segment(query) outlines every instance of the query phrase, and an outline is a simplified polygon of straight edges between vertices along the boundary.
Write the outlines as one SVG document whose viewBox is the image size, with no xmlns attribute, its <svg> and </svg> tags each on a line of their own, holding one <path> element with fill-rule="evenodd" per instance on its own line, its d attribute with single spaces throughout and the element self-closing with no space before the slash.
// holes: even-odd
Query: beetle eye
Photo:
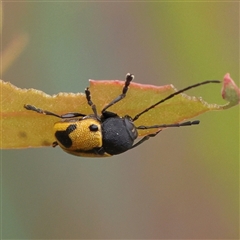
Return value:
<svg viewBox="0 0 240 240">
<path fill-rule="evenodd" d="M 133 140 L 135 140 L 137 138 L 138 134 L 138 132 L 137 132 L 135 127 L 131 119 L 129 118 L 131 117 L 125 116 L 124 119 L 126 128 Z"/>
<path fill-rule="evenodd" d="M 97 130 L 98 132 L 98 126 L 94 124 L 91 124 L 89 127 L 90 131 L 96 132 Z"/>
</svg>

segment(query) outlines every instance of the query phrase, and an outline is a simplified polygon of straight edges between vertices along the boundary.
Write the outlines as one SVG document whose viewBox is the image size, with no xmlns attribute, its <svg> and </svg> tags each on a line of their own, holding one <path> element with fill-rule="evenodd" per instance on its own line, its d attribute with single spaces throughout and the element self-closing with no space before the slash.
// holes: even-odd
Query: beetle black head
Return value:
<svg viewBox="0 0 240 240">
<path fill-rule="evenodd" d="M 114 155 L 122 153 L 132 148 L 134 141 L 138 136 L 137 130 L 136 129 L 131 119 L 127 116 L 126 116 L 122 118 L 118 116 L 114 116 L 116 117 L 110 117 L 105 119 L 102 124 L 102 129 L 103 147 L 105 151 L 109 154 Z"/>
</svg>

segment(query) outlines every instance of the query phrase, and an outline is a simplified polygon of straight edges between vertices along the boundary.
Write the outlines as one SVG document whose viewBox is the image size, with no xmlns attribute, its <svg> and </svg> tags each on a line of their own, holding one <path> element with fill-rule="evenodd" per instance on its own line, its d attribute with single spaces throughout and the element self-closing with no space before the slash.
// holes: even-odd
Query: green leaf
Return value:
<svg viewBox="0 0 240 240">
<path fill-rule="evenodd" d="M 92 114 L 92 109 L 86 102 L 85 94 L 81 93 L 76 94 L 70 93 L 61 93 L 51 96 L 34 89 L 21 89 L 16 87 L 8 82 L 0 81 L 1 93 L 1 142 L 0 149 L 7 149 L 49 146 L 55 141 L 54 136 L 53 127 L 54 123 L 61 120 L 53 116 L 48 116 L 24 109 L 24 104 L 29 104 L 45 110 L 53 112 L 59 115 L 70 112 L 79 112 L 85 114 Z M 168 124 L 181 122 L 208 111 L 227 109 L 239 103 L 239 90 L 231 78 L 229 74 L 224 77 L 222 95 L 229 103 L 225 105 L 209 104 L 200 98 L 187 96 L 185 93 L 177 95 L 144 114 L 137 120 L 133 123 L 137 126 L 143 125 L 148 126 L 159 124 Z M 120 116 L 129 115 L 133 117 L 148 107 L 171 94 L 177 91 L 172 85 L 158 86 L 140 84 L 132 82 L 130 86 L 126 97 L 122 100 L 107 110 L 115 112 Z M 90 88 L 92 100 L 96 105 L 99 115 L 102 108 L 120 94 L 124 85 L 124 81 L 114 80 L 90 80 Z M 149 133 L 158 131 L 156 128 L 149 130 L 139 130 L 139 136 L 143 136 Z"/>
</svg>

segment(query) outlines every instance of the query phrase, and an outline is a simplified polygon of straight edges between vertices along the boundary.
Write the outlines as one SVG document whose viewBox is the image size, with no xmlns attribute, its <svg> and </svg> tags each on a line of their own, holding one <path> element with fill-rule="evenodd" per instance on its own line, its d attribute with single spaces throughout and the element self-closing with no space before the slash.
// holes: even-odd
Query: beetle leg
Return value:
<svg viewBox="0 0 240 240">
<path fill-rule="evenodd" d="M 52 147 L 54 147 L 58 146 L 58 145 L 57 141 L 56 141 L 52 143 Z"/>
<path fill-rule="evenodd" d="M 89 106 L 91 106 L 92 109 L 96 118 L 98 118 L 97 113 L 96 106 L 91 100 L 91 96 L 89 88 L 86 88 L 85 91 L 87 101 Z"/>
<path fill-rule="evenodd" d="M 115 104 L 121 100 L 125 97 L 128 90 L 128 88 L 131 82 L 134 78 L 134 75 L 129 73 L 126 76 L 125 84 L 122 91 L 122 94 L 121 94 L 112 101 L 106 106 L 103 108 L 102 113 L 103 113 L 111 106 Z"/>
<path fill-rule="evenodd" d="M 67 113 L 62 115 L 58 115 L 52 112 L 40 109 L 41 108 L 36 108 L 35 106 L 26 104 L 25 103 L 24 108 L 28 110 L 34 111 L 41 114 L 49 115 L 64 119 L 65 118 L 72 118 L 81 116 L 82 117 L 86 116 L 85 114 L 77 113 Z"/>
<path fill-rule="evenodd" d="M 155 137 L 158 133 L 162 131 L 161 129 L 159 130 L 155 133 L 150 134 L 145 136 L 139 141 L 132 146 L 131 149 L 137 147 L 138 146 L 147 140 L 151 137 Z"/>
</svg>

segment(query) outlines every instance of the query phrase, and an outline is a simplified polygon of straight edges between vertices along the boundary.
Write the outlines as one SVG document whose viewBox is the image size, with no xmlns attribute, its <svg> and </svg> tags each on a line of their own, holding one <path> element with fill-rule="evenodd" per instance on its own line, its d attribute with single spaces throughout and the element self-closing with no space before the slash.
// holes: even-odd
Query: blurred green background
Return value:
<svg viewBox="0 0 240 240">
<path fill-rule="evenodd" d="M 2 239 L 29 239 L 40 238 L 45 239 L 138 238 L 184 238 L 239 239 L 239 108 L 235 107 L 227 111 L 206 113 L 198 118 L 202 122 L 199 126 L 176 129 L 168 129 L 139 147 L 121 155 L 103 159 L 94 158 L 90 159 L 80 158 L 66 154 L 59 148 L 46 148 L 2 151 Z M 3 18 L 2 45 L 3 49 L 20 34 L 28 34 L 29 41 L 24 51 L 20 56 L 2 76 L 2 80 L 9 81 L 20 88 L 35 88 L 50 94 L 61 92 L 83 92 L 88 83 L 88 79 L 124 79 L 126 72 L 135 73 L 135 82 L 159 85 L 172 83 L 179 89 L 194 83 L 209 79 L 221 79 L 228 71 L 239 86 L 239 3 L 235 2 L 85 2 L 53 2 L 3 2 Z M 220 96 L 220 86 L 210 85 L 187 92 L 191 95 L 201 96 L 209 102 L 224 103 Z"/>
</svg>

